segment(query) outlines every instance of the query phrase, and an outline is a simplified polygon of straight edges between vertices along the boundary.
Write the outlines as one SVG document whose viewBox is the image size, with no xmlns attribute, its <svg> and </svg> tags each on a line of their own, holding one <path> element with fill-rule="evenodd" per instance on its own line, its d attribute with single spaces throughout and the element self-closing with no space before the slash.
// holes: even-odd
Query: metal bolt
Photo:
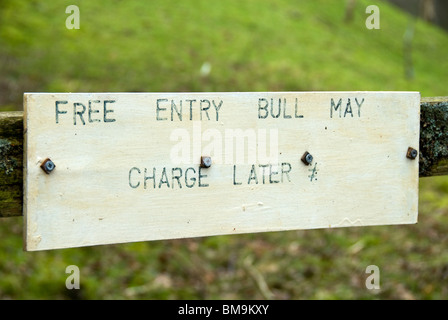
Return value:
<svg viewBox="0 0 448 320">
<path fill-rule="evenodd" d="M 415 149 L 411 147 L 409 147 L 407 151 L 406 157 L 409 159 L 413 160 L 417 158 L 418 154 L 418 151 Z"/>
<path fill-rule="evenodd" d="M 42 163 L 41 167 L 44 172 L 48 174 L 50 174 L 55 168 L 55 164 L 48 158 Z"/>
<path fill-rule="evenodd" d="M 313 157 L 309 152 L 305 152 L 302 157 L 301 160 L 305 165 L 310 165 L 312 162 L 313 161 Z"/>
<path fill-rule="evenodd" d="M 202 156 L 201 158 L 201 162 L 200 166 L 203 168 L 207 168 L 211 167 L 212 163 L 212 161 L 211 157 L 207 156 Z"/>
</svg>

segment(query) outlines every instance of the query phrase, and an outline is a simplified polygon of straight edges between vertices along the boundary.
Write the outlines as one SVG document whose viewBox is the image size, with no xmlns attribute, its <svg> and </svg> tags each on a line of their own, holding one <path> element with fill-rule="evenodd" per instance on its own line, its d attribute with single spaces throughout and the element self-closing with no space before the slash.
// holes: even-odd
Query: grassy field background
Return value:
<svg viewBox="0 0 448 320">
<path fill-rule="evenodd" d="M 390 90 L 420 91 L 424 97 L 448 95 L 448 34 L 440 29 L 411 17 L 385 2 L 357 0 L 353 21 L 345 22 L 345 0 L 302 0 L 150 1 L 90 0 L 72 1 L 0 0 L 0 110 L 21 110 L 23 92 L 237 91 Z M 448 177 L 420 179 L 419 223 L 415 225 L 279 232 L 136 243 L 29 253 L 22 251 L 22 218 L 5 218 L 0 220 L 0 299 L 359 299 L 447 299 L 448 292 Z M 415 32 L 412 42 L 413 79 L 406 78 L 403 39 L 406 30 Z M 380 7 L 381 30 L 367 30 L 365 8 L 374 2 Z M 365 288 L 367 265 L 377 265 L 381 272 L 381 289 L 372 291 Z M 76 264 L 81 270 L 81 290 L 66 290 L 66 268 Z M 81 29 L 67 30 L 65 7 L 77 4 L 81 12 Z"/>
</svg>

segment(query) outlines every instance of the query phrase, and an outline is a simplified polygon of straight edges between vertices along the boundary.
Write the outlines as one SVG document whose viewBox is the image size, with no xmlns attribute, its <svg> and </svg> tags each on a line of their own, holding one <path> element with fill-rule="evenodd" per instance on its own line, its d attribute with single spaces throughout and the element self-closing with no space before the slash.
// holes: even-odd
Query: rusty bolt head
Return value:
<svg viewBox="0 0 448 320">
<path fill-rule="evenodd" d="M 312 162 L 313 161 L 313 157 L 309 152 L 305 152 L 302 157 L 301 160 L 305 165 L 310 165 Z"/>
<path fill-rule="evenodd" d="M 49 174 L 55 169 L 55 165 L 48 157 L 41 165 L 42 170 L 46 173 Z"/>
<path fill-rule="evenodd" d="M 211 167 L 212 163 L 212 161 L 211 157 L 207 156 L 202 156 L 201 158 L 201 162 L 200 166 L 203 168 L 207 168 Z"/>
<path fill-rule="evenodd" d="M 406 157 L 409 159 L 413 160 L 417 158 L 418 154 L 418 151 L 415 149 L 411 147 L 409 147 L 407 151 Z"/>
</svg>

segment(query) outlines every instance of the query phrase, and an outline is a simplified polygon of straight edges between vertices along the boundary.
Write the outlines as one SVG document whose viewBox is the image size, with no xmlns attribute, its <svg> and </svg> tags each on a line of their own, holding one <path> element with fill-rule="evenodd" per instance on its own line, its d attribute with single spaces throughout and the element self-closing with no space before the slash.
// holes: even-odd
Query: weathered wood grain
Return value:
<svg viewBox="0 0 448 320">
<path fill-rule="evenodd" d="M 417 223 L 418 210 L 418 160 L 410 160 L 405 156 L 409 146 L 418 149 L 420 122 L 420 94 L 416 92 L 358 92 L 273 92 L 151 93 L 33 93 L 25 95 L 25 121 L 24 218 L 25 249 L 29 251 L 118 243 L 230 234 L 306 229 Z M 52 159 L 57 167 L 51 174 L 44 173 L 41 167 L 47 157 Z M 212 167 L 201 169 L 200 158 L 207 155 L 212 155 Z M 301 162 L 301 157 L 308 150 L 314 158 L 308 166 Z"/>
<path fill-rule="evenodd" d="M 5 217 L 22 216 L 23 194 L 23 111 L 15 112 L 0 112 L 0 217 Z M 427 177 L 439 175 L 448 175 L 448 96 L 446 97 L 430 97 L 422 98 L 421 103 L 420 151 L 419 172 L 420 177 Z"/>
</svg>

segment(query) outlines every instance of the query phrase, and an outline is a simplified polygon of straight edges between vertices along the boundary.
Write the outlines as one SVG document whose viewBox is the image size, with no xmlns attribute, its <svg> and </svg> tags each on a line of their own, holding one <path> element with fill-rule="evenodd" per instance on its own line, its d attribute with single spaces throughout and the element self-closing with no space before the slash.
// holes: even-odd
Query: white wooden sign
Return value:
<svg viewBox="0 0 448 320">
<path fill-rule="evenodd" d="M 25 250 L 39 250 L 163 239 L 284 230 L 416 223 L 418 210 L 418 158 L 407 157 L 408 147 L 418 150 L 419 140 L 420 94 L 415 92 L 252 92 L 240 93 L 25 93 L 25 125 L 26 163 L 24 179 Z"/>
</svg>

